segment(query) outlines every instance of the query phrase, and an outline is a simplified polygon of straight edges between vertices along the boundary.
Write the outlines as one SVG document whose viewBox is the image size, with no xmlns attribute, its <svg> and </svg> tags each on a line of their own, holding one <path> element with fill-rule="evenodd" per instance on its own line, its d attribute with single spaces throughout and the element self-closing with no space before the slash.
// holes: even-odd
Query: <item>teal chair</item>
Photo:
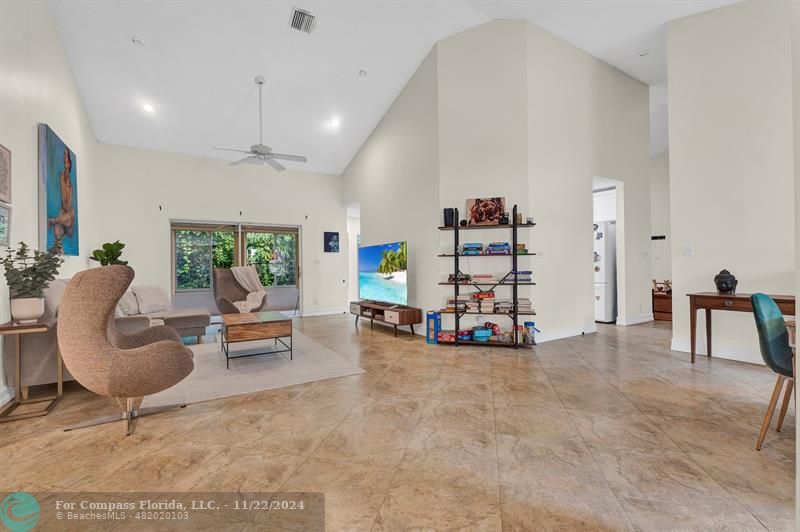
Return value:
<svg viewBox="0 0 800 532">
<path fill-rule="evenodd" d="M 778 401 L 785 381 L 787 384 L 776 430 L 780 432 L 791 399 L 793 388 L 793 353 L 789 343 L 789 334 L 783 316 L 776 303 L 768 295 L 761 293 L 751 295 L 751 301 L 758 333 L 761 355 L 766 365 L 777 374 L 777 379 L 755 448 L 760 450 L 771 422 Z"/>
</svg>

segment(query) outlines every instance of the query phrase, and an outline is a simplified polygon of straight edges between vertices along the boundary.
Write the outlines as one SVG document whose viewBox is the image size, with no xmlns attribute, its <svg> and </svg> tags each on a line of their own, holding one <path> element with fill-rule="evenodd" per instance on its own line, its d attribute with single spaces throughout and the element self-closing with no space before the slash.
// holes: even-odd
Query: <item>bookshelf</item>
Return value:
<svg viewBox="0 0 800 532">
<path fill-rule="evenodd" d="M 446 309 L 439 311 L 444 315 L 453 315 L 455 319 L 455 339 L 451 342 L 438 342 L 447 345 L 466 345 L 493 346 L 516 348 L 520 347 L 520 337 L 517 329 L 520 316 L 534 316 L 535 312 L 519 312 L 518 307 L 518 286 L 535 286 L 535 282 L 521 282 L 517 281 L 518 263 L 521 257 L 534 256 L 534 253 L 517 253 L 518 230 L 535 227 L 536 223 L 524 224 L 517 224 L 517 205 L 513 205 L 509 224 L 469 226 L 439 226 L 438 230 L 453 232 L 453 253 L 444 253 L 437 255 L 441 258 L 448 258 L 453 260 L 453 278 L 457 280 L 462 273 L 460 263 L 463 258 L 492 258 L 511 259 L 511 270 L 495 282 L 439 282 L 440 286 L 453 286 L 453 297 L 456 302 L 456 310 L 451 311 Z M 460 320 L 465 315 L 499 315 L 506 316 L 512 320 L 512 330 L 513 342 L 490 341 L 486 342 L 459 340 L 458 335 Z M 481 292 L 489 292 L 500 286 L 506 286 L 512 288 L 512 310 L 508 312 L 465 312 L 458 311 L 458 302 L 461 288 L 473 288 Z M 511 254 L 465 254 L 460 251 L 460 232 L 472 230 L 502 230 L 511 232 Z M 459 220 L 458 209 L 454 209 L 455 213 L 454 218 L 456 225 Z"/>
</svg>

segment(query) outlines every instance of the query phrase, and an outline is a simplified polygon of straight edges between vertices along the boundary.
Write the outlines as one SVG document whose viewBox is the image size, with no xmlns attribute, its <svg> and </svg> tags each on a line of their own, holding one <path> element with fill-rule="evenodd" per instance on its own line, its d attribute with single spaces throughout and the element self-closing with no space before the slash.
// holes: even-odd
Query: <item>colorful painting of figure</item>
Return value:
<svg viewBox="0 0 800 532">
<path fill-rule="evenodd" d="M 50 249 L 60 237 L 63 255 L 79 256 L 78 194 L 77 189 L 77 167 L 75 154 L 71 151 L 56 133 L 45 124 L 39 124 L 39 229 L 41 249 Z"/>
</svg>

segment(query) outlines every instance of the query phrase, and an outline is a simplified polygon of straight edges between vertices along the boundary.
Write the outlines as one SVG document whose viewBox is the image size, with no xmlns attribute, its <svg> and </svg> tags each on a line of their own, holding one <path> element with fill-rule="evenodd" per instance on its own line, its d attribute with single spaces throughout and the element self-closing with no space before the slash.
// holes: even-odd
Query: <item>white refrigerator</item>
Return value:
<svg viewBox="0 0 800 532">
<path fill-rule="evenodd" d="M 594 256 L 593 260 L 594 278 L 594 297 L 595 321 L 609 323 L 615 322 L 617 317 L 616 260 L 616 226 L 614 221 L 594 222 Z"/>
</svg>

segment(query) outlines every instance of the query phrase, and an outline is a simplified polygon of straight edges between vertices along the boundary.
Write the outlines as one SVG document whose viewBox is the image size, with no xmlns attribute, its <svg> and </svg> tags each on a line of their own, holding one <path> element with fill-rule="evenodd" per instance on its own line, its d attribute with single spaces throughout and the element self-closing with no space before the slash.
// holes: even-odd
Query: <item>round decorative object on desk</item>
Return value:
<svg viewBox="0 0 800 532">
<path fill-rule="evenodd" d="M 714 281 L 719 294 L 734 294 L 739 281 L 728 270 L 724 269 L 715 276 Z"/>
</svg>

